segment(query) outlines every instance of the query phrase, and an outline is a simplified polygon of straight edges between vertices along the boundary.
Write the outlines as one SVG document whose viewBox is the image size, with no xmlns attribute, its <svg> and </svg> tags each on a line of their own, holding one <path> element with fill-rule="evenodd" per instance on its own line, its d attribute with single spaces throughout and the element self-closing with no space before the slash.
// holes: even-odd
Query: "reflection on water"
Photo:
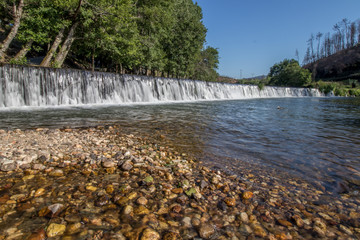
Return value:
<svg viewBox="0 0 360 240">
<path fill-rule="evenodd" d="M 360 185 L 360 99 L 346 99 L 300 98 L 298 99 L 266 99 L 188 103 L 155 105 L 118 106 L 58 108 L 52 109 L 12 110 L 0 112 L 0 128 L 63 127 L 67 126 L 76 127 L 91 126 L 102 124 L 120 124 L 125 132 L 138 133 L 156 137 L 161 135 L 165 136 L 166 141 L 208 163 L 236 172 L 242 163 L 255 163 L 259 166 L 270 169 L 298 175 L 312 181 L 320 181 L 327 186 L 336 185 L 337 181 L 346 181 L 356 188 Z"/>
</svg>

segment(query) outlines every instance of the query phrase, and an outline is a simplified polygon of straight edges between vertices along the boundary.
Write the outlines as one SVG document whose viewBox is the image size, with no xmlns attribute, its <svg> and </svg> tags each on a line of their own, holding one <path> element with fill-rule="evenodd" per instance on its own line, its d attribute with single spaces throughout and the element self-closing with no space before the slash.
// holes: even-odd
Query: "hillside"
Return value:
<svg viewBox="0 0 360 240">
<path fill-rule="evenodd" d="M 348 49 L 343 50 L 325 58 L 323 58 L 313 63 L 308 64 L 303 67 L 308 69 L 312 72 L 314 80 L 319 80 L 321 79 L 327 81 L 340 81 L 350 79 L 355 79 L 360 80 L 360 44 Z"/>
</svg>

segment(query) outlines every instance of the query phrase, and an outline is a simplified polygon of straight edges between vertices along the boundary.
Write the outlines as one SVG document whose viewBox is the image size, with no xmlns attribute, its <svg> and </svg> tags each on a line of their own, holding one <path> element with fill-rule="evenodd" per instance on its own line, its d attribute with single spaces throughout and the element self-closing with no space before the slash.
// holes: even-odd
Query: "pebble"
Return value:
<svg viewBox="0 0 360 240">
<path fill-rule="evenodd" d="M 133 167 L 133 166 L 130 160 L 128 161 L 127 161 L 121 165 L 122 170 L 127 171 L 131 170 Z"/>
<path fill-rule="evenodd" d="M 236 199 L 234 198 L 228 197 L 224 199 L 224 203 L 225 202 L 227 206 L 232 207 L 236 205 Z"/>
<path fill-rule="evenodd" d="M 215 232 L 215 230 L 213 226 L 209 224 L 203 224 L 200 226 L 199 233 L 200 237 L 203 238 L 207 239 L 211 237 Z"/>
<path fill-rule="evenodd" d="M 143 232 L 141 238 L 141 240 L 159 240 L 160 238 L 160 237 L 159 233 L 154 230 L 150 228 L 146 228 Z"/>
<path fill-rule="evenodd" d="M 66 229 L 66 226 L 62 224 L 51 223 L 48 227 L 46 232 L 47 236 L 51 238 L 52 237 L 60 236 L 63 235 Z"/>
<path fill-rule="evenodd" d="M 123 134 L 116 126 L 109 128 L 72 129 L 66 132 L 58 130 L 40 131 L 0 131 L 0 170 L 4 163 L 17 165 L 14 170 L 0 172 L 0 239 L 76 239 L 218 239 L 303 239 L 316 238 L 337 239 L 360 238 L 360 215 L 358 209 L 360 202 L 358 197 L 349 193 L 333 196 L 323 188 L 319 190 L 309 185 L 305 181 L 291 178 L 286 185 L 268 175 L 262 175 L 261 169 L 252 175 L 247 169 L 241 178 L 210 169 L 193 160 L 186 154 L 179 153 L 169 147 L 161 146 L 151 140 Z"/>
<path fill-rule="evenodd" d="M 141 205 L 145 205 L 149 202 L 148 201 L 145 197 L 142 197 L 138 198 L 136 202 L 137 202 L 137 204 Z"/>
</svg>

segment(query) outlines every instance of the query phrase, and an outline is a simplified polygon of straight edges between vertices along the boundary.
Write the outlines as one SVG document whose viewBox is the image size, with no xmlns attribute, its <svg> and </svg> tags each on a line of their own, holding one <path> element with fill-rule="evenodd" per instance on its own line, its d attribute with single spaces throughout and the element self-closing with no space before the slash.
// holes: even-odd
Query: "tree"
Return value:
<svg viewBox="0 0 360 240">
<path fill-rule="evenodd" d="M 314 47 L 314 36 L 312 33 L 310 37 L 308 40 L 308 46 L 311 51 L 311 55 L 310 56 L 311 62 L 314 62 L 315 58 Z"/>
<path fill-rule="evenodd" d="M 323 35 L 323 33 L 319 32 L 316 34 L 316 38 L 318 42 L 317 49 L 317 59 L 320 59 L 320 51 L 319 53 L 320 49 L 320 46 L 321 38 Z"/>
<path fill-rule="evenodd" d="M 271 67 L 268 76 L 270 80 L 269 84 L 272 85 L 280 86 L 284 86 L 299 87 L 306 86 L 311 83 L 311 74 L 308 69 L 303 69 L 296 60 L 292 59 L 290 60 L 286 59 L 281 62 Z"/>
<path fill-rule="evenodd" d="M 354 22 L 352 22 L 350 26 L 350 45 L 351 47 L 355 46 L 356 38 L 356 23 Z"/>
<path fill-rule="evenodd" d="M 295 54 L 296 59 L 299 63 L 299 53 L 298 49 L 296 49 Z"/>
<path fill-rule="evenodd" d="M 199 61 L 196 66 L 195 69 L 194 74 L 192 77 L 193 79 L 209 81 L 216 81 L 218 74 L 216 71 L 218 67 L 219 61 L 219 53 L 217 49 L 212 47 L 206 47 L 206 48 L 202 50 L 200 56 Z"/>
<path fill-rule="evenodd" d="M 203 46 L 205 41 L 206 29 L 202 22 L 202 11 L 200 7 L 191 0 L 177 0 L 172 13 L 175 17 L 176 23 L 174 27 L 164 42 L 164 48 L 167 60 L 165 67 L 165 69 L 169 74 L 178 78 L 184 78 L 192 76 Z"/>
<path fill-rule="evenodd" d="M 19 2 L 17 6 L 15 1 L 10 1 L 10 4 L 12 3 L 13 5 L 13 9 L 11 14 L 13 19 L 12 27 L 8 35 L 7 36 L 0 45 L 0 62 L 4 61 L 5 55 L 11 43 L 15 37 L 17 33 L 20 26 L 21 19 L 23 15 L 24 4 L 24 0 L 19 0 Z M 5 4 L 5 2 L 2 2 L 2 5 L 7 7 L 11 6 L 8 4 Z"/>
</svg>

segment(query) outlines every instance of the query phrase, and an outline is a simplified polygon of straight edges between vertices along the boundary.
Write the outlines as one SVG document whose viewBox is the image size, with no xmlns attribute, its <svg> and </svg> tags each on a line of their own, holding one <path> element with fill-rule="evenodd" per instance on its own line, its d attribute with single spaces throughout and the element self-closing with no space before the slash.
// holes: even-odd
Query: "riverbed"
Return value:
<svg viewBox="0 0 360 240">
<path fill-rule="evenodd" d="M 0 128 L 7 129 L 28 129 L 42 127 L 53 128 L 76 127 L 84 127 L 117 124 L 121 126 L 124 132 L 153 137 L 191 155 L 208 166 L 218 168 L 234 174 L 241 174 L 243 169 L 260 168 L 268 170 L 270 174 L 274 174 L 285 178 L 289 175 L 307 180 L 313 185 L 336 194 L 345 191 L 358 195 L 360 180 L 360 100 L 355 98 L 280 98 L 276 99 L 256 99 L 224 101 L 132 105 L 88 105 L 72 107 L 40 108 L 17 108 L 9 110 L 2 110 L 0 116 Z"/>
</svg>

